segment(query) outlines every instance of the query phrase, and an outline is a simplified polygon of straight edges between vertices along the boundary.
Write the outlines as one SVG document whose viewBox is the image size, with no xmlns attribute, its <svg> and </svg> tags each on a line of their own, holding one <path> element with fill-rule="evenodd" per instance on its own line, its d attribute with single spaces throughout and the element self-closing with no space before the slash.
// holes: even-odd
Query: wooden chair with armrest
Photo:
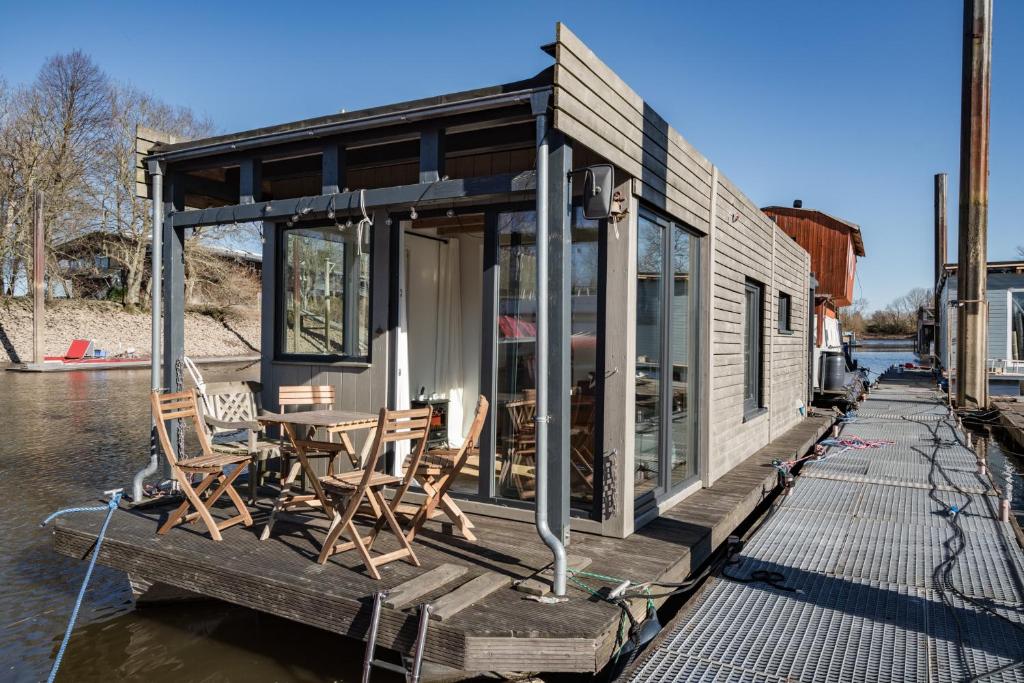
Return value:
<svg viewBox="0 0 1024 683">
<path fill-rule="evenodd" d="M 229 381 L 204 384 L 200 397 L 199 405 L 201 409 L 212 449 L 216 452 L 237 454 L 245 453 L 250 457 L 249 470 L 249 502 L 254 504 L 268 459 L 281 456 L 281 444 L 266 438 L 265 427 L 258 420 L 262 408 L 260 400 L 261 384 L 254 381 Z"/>
</svg>

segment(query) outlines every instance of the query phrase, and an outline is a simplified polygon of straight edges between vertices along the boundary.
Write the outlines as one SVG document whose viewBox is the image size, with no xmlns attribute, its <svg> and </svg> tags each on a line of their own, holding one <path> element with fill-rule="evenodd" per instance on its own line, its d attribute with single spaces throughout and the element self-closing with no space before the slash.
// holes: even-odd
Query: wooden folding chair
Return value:
<svg viewBox="0 0 1024 683">
<path fill-rule="evenodd" d="M 426 521 L 440 515 L 443 511 L 467 540 L 473 542 L 477 540 L 471 529 L 475 527 L 465 514 L 448 495 L 448 491 L 459 475 L 472 453 L 478 453 L 478 446 L 482 429 L 488 413 L 489 403 L 482 394 L 478 400 L 475 417 L 460 449 L 433 449 L 426 452 L 417 468 L 413 471 L 427 497 L 412 516 L 406 538 L 411 543 Z M 392 500 L 392 508 L 397 511 L 396 498 Z"/>
<path fill-rule="evenodd" d="M 195 389 L 181 392 L 162 394 L 156 390 L 151 393 L 151 400 L 161 447 L 170 465 L 173 474 L 186 499 L 168 518 L 158 530 L 158 534 L 164 534 L 181 521 L 191 522 L 201 518 L 213 540 L 222 541 L 221 531 L 240 522 L 250 527 L 252 518 L 242 499 L 232 484 L 250 461 L 249 454 L 214 453 L 211 448 L 209 439 L 203 425 Z M 191 420 L 202 452 L 199 456 L 188 458 L 177 458 L 165 426 L 169 420 Z M 239 513 L 217 524 L 209 510 L 225 492 Z M 197 473 L 205 475 L 199 483 L 193 486 L 192 475 Z M 214 483 L 218 484 L 204 500 L 200 497 Z M 230 465 L 236 466 L 230 474 L 225 474 L 224 468 Z M 187 512 L 194 507 L 194 512 Z"/>
<path fill-rule="evenodd" d="M 403 478 L 376 471 L 376 467 L 387 444 L 403 441 L 417 441 L 410 457 L 409 466 L 413 472 L 418 466 L 423 454 L 430 425 L 431 409 L 427 408 L 395 411 L 381 409 L 374 439 L 363 469 L 322 477 L 319 481 L 334 503 L 336 513 L 318 559 L 321 565 L 332 555 L 354 549 L 359 552 L 369 573 L 376 579 L 381 579 L 377 567 L 399 559 L 404 559 L 415 566 L 421 566 L 394 515 L 393 509 L 383 495 L 382 490 L 385 486 L 400 485 L 394 499 L 399 502 L 411 483 L 410 474 Z M 370 548 L 377 535 L 386 525 L 396 537 L 401 547 L 397 550 L 374 557 L 370 556 Z M 365 498 L 376 518 L 376 524 L 368 536 L 362 536 L 353 521 Z M 343 533 L 351 540 L 343 543 L 337 543 Z"/>
</svg>

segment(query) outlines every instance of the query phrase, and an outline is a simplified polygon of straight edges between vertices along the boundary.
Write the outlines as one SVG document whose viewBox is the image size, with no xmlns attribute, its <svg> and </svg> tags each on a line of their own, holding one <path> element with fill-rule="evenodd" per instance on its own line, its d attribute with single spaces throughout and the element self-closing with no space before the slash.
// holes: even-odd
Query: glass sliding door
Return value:
<svg viewBox="0 0 1024 683">
<path fill-rule="evenodd" d="M 634 490 L 636 499 L 653 492 L 661 483 L 659 478 L 662 431 L 662 356 L 664 292 L 663 281 L 665 228 L 659 223 L 642 214 L 638 220 L 636 303 L 636 368 L 635 391 L 636 418 L 634 440 Z"/>
<path fill-rule="evenodd" d="M 498 498 L 525 501 L 534 500 L 536 451 L 534 421 L 536 406 L 536 213 L 531 210 L 498 212 L 495 222 L 497 237 L 497 290 L 494 416 L 494 495 Z M 571 359 L 570 440 L 570 496 L 573 509 L 588 509 L 593 505 L 595 472 L 597 467 L 596 418 L 600 386 L 597 374 L 600 258 L 599 222 L 585 220 L 579 208 L 573 210 L 570 293 L 571 335 L 569 340 Z"/>
<path fill-rule="evenodd" d="M 571 362 L 570 443 L 570 495 L 572 508 L 591 509 L 593 504 L 595 475 L 598 467 L 597 428 L 597 412 L 599 405 L 598 355 L 601 349 L 598 338 L 600 271 L 600 222 L 584 219 L 581 207 L 575 207 L 573 213 L 571 259 L 571 335 L 570 344 Z"/>
<path fill-rule="evenodd" d="M 694 402 L 697 355 L 697 264 L 699 241 L 683 226 L 646 212 L 638 217 L 636 293 L 636 351 L 634 464 L 634 492 L 636 500 L 656 500 L 689 482 L 697 475 Z"/>
<path fill-rule="evenodd" d="M 697 366 L 696 357 L 693 353 L 696 346 L 692 341 L 695 337 L 695 312 L 696 298 L 693 294 L 691 276 L 697 271 L 693 260 L 696 250 L 690 248 L 695 241 L 681 226 L 674 225 L 672 231 L 671 336 L 672 381 L 671 402 L 671 448 L 669 460 L 670 485 L 674 486 L 688 480 L 697 473 L 693 448 L 694 438 L 691 404 L 692 392 L 690 379 L 693 375 Z"/>
<path fill-rule="evenodd" d="M 536 403 L 536 215 L 534 211 L 509 211 L 499 213 L 496 222 L 498 237 L 497 349 L 495 366 L 496 394 L 493 399 L 495 426 L 495 492 L 498 497 L 533 501 L 535 489 L 535 437 L 534 422 Z"/>
</svg>

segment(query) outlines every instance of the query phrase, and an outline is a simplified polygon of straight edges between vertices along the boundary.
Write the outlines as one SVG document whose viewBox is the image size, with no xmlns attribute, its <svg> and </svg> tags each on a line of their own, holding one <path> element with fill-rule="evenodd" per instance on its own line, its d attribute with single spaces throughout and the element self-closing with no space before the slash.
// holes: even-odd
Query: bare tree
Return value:
<svg viewBox="0 0 1024 683">
<path fill-rule="evenodd" d="M 111 239 L 108 244 L 108 253 L 125 271 L 125 303 L 130 309 L 138 306 L 141 300 L 148 242 L 151 230 L 151 217 L 148 201 L 136 197 L 135 158 L 135 144 L 136 126 L 141 125 L 166 132 L 182 139 L 205 136 L 212 132 L 213 126 L 208 120 L 197 117 L 187 108 L 172 107 L 131 86 L 119 85 L 111 89 L 111 114 L 103 149 L 103 180 L 100 199 L 104 229 L 121 239 Z"/>
<path fill-rule="evenodd" d="M 912 334 L 916 328 L 917 311 L 922 306 L 931 306 L 933 299 L 932 290 L 924 288 L 915 288 L 892 301 L 886 308 L 874 312 L 868 321 L 867 326 L 868 331 L 881 334 Z"/>
<path fill-rule="evenodd" d="M 47 60 L 33 85 L 4 95 L 3 117 L 0 121 L 0 164 L 4 194 L 3 249 L 7 265 L 4 292 L 11 294 L 30 259 L 32 198 L 35 190 L 42 190 L 47 196 L 45 207 L 47 270 L 53 275 L 56 266 L 52 246 L 71 236 L 96 225 L 95 201 L 95 180 L 98 176 L 100 151 L 109 113 L 109 84 L 104 74 L 84 53 L 76 51 Z"/>
<path fill-rule="evenodd" d="M 81 234 L 98 231 L 105 235 L 96 242 L 124 272 L 124 303 L 131 309 L 140 304 L 145 283 L 146 263 L 151 227 L 149 202 L 136 197 L 135 158 L 136 126 L 141 125 L 185 139 L 207 136 L 214 132 L 213 123 L 186 108 L 171 106 L 131 86 L 112 82 L 86 54 L 77 51 L 48 58 L 33 84 L 13 90 L 0 79 L 0 294 L 12 295 L 27 282 L 27 264 L 31 262 L 32 196 L 36 188 L 46 192 L 47 259 L 50 278 L 59 274 L 58 261 L 63 255 L 61 245 Z M 245 225 L 192 231 L 186 251 L 186 271 L 190 276 L 207 279 L 206 291 L 230 278 L 231 272 L 215 272 L 225 260 L 208 258 L 195 246 L 211 239 L 248 240 L 255 226 Z"/>
<path fill-rule="evenodd" d="M 866 326 L 865 313 L 869 303 L 867 299 L 860 298 L 853 301 L 850 306 L 844 307 L 839 309 L 838 314 L 840 322 L 844 330 L 855 333 L 859 335 L 866 331 Z"/>
</svg>

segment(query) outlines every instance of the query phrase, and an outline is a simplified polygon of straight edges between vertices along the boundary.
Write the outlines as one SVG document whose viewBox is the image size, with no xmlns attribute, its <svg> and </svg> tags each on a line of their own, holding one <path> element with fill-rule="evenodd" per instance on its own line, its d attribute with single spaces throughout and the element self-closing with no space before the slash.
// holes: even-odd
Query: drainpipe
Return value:
<svg viewBox="0 0 1024 683">
<path fill-rule="evenodd" d="M 162 254 L 163 202 L 163 170 L 159 162 L 149 161 L 149 169 L 152 180 L 152 219 L 151 274 L 152 315 L 151 328 L 151 390 L 161 389 L 161 302 L 162 280 L 161 270 Z M 150 460 L 147 466 L 135 474 L 132 486 L 132 502 L 137 503 L 142 500 L 144 480 L 156 472 L 159 464 L 159 447 L 156 428 L 156 415 L 151 418 Z"/>
<path fill-rule="evenodd" d="M 548 408 L 548 368 L 547 349 L 549 344 L 548 325 L 548 137 L 548 121 L 547 108 L 550 96 L 550 91 L 542 91 L 531 95 L 532 111 L 536 118 L 537 154 L 536 195 L 536 291 L 537 308 L 536 337 L 536 443 L 535 466 L 536 479 L 535 502 L 535 523 L 539 536 L 552 551 L 554 558 L 554 573 L 552 591 L 555 596 L 564 596 L 566 587 L 566 552 L 561 542 L 549 527 L 547 502 L 548 466 L 548 426 L 550 419 Z"/>
</svg>

